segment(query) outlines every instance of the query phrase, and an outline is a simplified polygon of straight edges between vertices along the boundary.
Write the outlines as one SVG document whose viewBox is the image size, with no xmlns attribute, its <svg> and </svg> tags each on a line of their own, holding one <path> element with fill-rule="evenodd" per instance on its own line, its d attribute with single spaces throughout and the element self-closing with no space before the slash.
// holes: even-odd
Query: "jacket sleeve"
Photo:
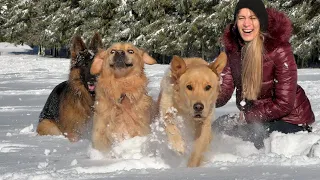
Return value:
<svg viewBox="0 0 320 180">
<path fill-rule="evenodd" d="M 254 101 L 252 108 L 248 109 L 245 113 L 246 120 L 249 122 L 256 121 L 268 121 L 272 120 L 279 119 L 291 113 L 294 107 L 294 103 L 296 98 L 297 82 L 297 66 L 291 48 L 290 44 L 282 47 L 275 50 L 270 56 L 274 63 L 275 72 L 275 76 L 274 83 L 275 81 L 274 90 L 274 95 L 273 99 L 267 99 Z"/>
<path fill-rule="evenodd" d="M 230 99 L 233 93 L 234 89 L 234 85 L 233 78 L 231 73 L 231 69 L 229 65 L 229 60 L 226 66 L 222 72 L 221 75 L 220 85 L 220 89 L 218 97 L 216 102 L 216 106 L 217 108 L 225 105 Z"/>
</svg>

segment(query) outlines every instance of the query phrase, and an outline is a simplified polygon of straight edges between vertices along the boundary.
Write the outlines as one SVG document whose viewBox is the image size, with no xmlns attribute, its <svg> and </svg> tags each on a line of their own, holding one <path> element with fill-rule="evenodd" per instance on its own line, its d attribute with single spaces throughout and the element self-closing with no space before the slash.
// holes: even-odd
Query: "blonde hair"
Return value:
<svg viewBox="0 0 320 180">
<path fill-rule="evenodd" d="M 263 40 L 263 34 L 260 33 L 259 36 L 256 37 L 251 41 L 247 43 L 241 53 L 242 58 L 243 56 L 242 63 L 242 94 L 243 98 L 245 98 L 249 100 L 256 100 L 260 94 L 263 78 L 263 55 L 264 51 Z"/>
</svg>

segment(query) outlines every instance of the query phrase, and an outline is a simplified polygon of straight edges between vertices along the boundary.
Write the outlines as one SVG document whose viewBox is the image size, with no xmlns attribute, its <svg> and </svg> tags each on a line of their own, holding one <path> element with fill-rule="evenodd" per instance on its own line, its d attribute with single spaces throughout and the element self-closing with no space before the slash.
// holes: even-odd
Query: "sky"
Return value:
<svg viewBox="0 0 320 180">
<path fill-rule="evenodd" d="M 317 143 L 320 139 L 320 69 L 298 69 L 298 84 L 304 88 L 310 100 L 317 120 L 313 125 L 313 133 L 302 132 L 294 134 L 284 134 L 277 132 L 272 133 L 264 142 L 265 148 L 257 150 L 252 143 L 221 133 L 214 132 L 214 137 L 212 141 L 210 150 L 205 155 L 206 159 L 200 168 L 187 168 L 186 163 L 189 154 L 180 156 L 171 151 L 167 144 L 165 136 L 156 119 L 152 126 L 152 133 L 144 137 L 136 137 L 113 145 L 111 152 L 107 154 L 102 154 L 91 147 L 91 141 L 86 139 L 71 144 L 64 136 L 38 136 L 35 130 L 38 123 L 38 117 L 48 96 L 53 88 L 68 77 L 70 60 L 32 55 L 15 55 L 8 52 L 15 51 L 24 51 L 30 48 L 26 46 L 15 47 L 5 43 L 0 43 L 0 62 L 2 66 L 0 70 L 0 180 L 15 180 L 26 179 L 30 180 L 71 179 L 117 179 L 121 180 L 128 179 L 146 180 L 154 179 L 191 180 L 195 179 L 256 180 L 293 180 L 315 180 L 320 178 L 320 147 Z M 160 81 L 169 65 L 155 65 L 146 65 L 145 71 L 149 80 L 148 93 L 156 100 L 158 96 L 160 87 Z M 235 105 L 235 97 L 233 96 L 227 105 L 217 109 L 213 121 L 224 115 L 235 116 L 238 112 Z M 233 118 L 225 118 L 225 122 L 230 124 L 236 123 Z"/>
</svg>

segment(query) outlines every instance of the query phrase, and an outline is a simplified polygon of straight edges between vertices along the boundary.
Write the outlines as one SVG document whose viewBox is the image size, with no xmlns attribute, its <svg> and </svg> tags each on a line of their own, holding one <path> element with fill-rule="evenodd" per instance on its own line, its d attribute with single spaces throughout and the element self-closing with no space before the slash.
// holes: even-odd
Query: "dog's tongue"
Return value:
<svg viewBox="0 0 320 180">
<path fill-rule="evenodd" d="M 94 91 L 95 89 L 95 85 L 88 85 L 88 89 L 91 91 Z"/>
</svg>

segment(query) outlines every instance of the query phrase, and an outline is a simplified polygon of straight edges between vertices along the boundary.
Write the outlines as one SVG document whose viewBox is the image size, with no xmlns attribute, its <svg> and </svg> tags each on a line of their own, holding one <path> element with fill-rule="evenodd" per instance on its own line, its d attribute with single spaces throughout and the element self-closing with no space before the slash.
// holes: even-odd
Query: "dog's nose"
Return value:
<svg viewBox="0 0 320 180">
<path fill-rule="evenodd" d="M 117 50 L 115 53 L 115 56 L 121 56 L 119 57 L 125 56 L 125 52 L 121 50 Z"/>
<path fill-rule="evenodd" d="M 96 80 L 96 76 L 91 76 L 89 80 L 90 81 L 95 81 Z"/>
<path fill-rule="evenodd" d="M 193 106 L 193 108 L 196 112 L 200 112 L 204 109 L 204 105 L 203 104 L 198 102 L 199 103 L 195 103 Z"/>
</svg>

